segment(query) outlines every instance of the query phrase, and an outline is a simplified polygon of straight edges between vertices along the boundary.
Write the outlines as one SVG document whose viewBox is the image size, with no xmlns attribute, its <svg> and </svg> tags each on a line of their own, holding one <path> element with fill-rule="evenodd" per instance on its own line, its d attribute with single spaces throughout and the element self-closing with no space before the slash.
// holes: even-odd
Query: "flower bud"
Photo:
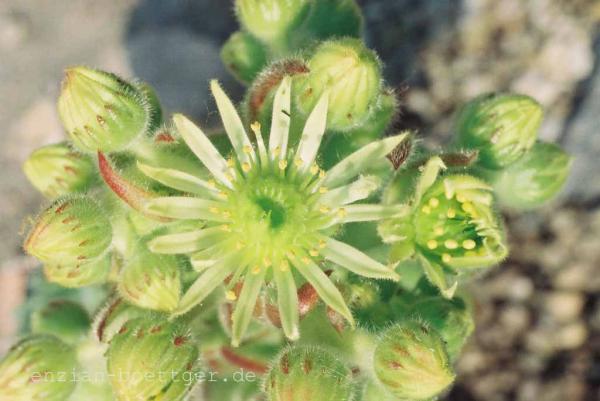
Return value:
<svg viewBox="0 0 600 401">
<path fill-rule="evenodd" d="M 310 1 L 306 0 L 236 0 L 235 5 L 236 12 L 238 19 L 243 27 L 250 33 L 266 43 L 274 45 L 278 47 L 287 41 L 288 35 L 302 23 L 310 7 Z"/>
<path fill-rule="evenodd" d="M 391 393 L 400 399 L 406 399 L 418 401 L 431 399 L 439 394 L 452 384 L 455 376 L 449 365 L 449 360 L 442 339 L 438 334 L 423 323 L 413 320 L 407 320 L 393 326 L 386 330 L 375 350 L 374 361 L 374 367 L 375 375 L 383 386 Z"/>
<path fill-rule="evenodd" d="M 85 196 L 77 196 L 73 197 L 63 198 L 56 201 L 38 216 L 24 244 L 25 251 L 46 263 L 57 266 L 79 266 L 90 262 L 102 255 L 108 250 L 112 239 L 112 230 L 111 225 L 104 212 L 94 200 Z"/>
<path fill-rule="evenodd" d="M 535 143 L 543 115 L 543 111 L 540 105 L 533 99 L 524 95 L 506 94 L 491 94 L 481 96 L 468 103 L 458 115 L 456 127 L 459 145 L 469 149 L 479 150 L 480 163 L 486 168 L 500 168 L 510 165 L 523 156 Z"/>
<path fill-rule="evenodd" d="M 492 179 L 495 192 L 502 205 L 518 209 L 528 209 L 537 207 L 556 196 L 563 186 L 571 169 L 572 161 L 571 157 L 567 154 L 557 145 L 549 143 L 537 142 L 529 152 L 515 163 L 494 175 Z"/>
<path fill-rule="evenodd" d="M 493 207 L 493 198 L 491 188 L 484 182 L 468 175 L 451 175 L 439 178 L 423 195 L 415 210 L 413 218 L 415 242 L 420 253 L 431 262 L 448 268 L 456 272 L 469 269 L 489 267 L 503 260 L 507 254 L 507 247 L 504 240 L 504 233 Z"/>
<path fill-rule="evenodd" d="M 46 263 L 44 266 L 44 273 L 48 281 L 69 288 L 78 288 L 91 285 L 103 283 L 107 280 L 112 266 L 112 256 L 108 253 L 107 255 L 97 258 L 87 263 L 66 264 L 56 263 Z"/>
<path fill-rule="evenodd" d="M 55 336 L 70 344 L 76 345 L 87 333 L 91 325 L 91 320 L 86 310 L 80 305 L 74 302 L 65 300 L 57 300 L 51 302 L 43 308 L 34 312 L 31 317 L 31 328 L 33 333 L 48 334 Z"/>
<path fill-rule="evenodd" d="M 77 366 L 75 350 L 53 336 L 35 335 L 27 338 L 12 348 L 0 363 L 0 399 L 8 401 L 29 401 L 33 400 L 56 401 L 65 401 L 74 390 L 76 383 L 71 378 L 71 373 Z"/>
<path fill-rule="evenodd" d="M 455 360 L 474 329 L 474 321 L 470 309 L 461 297 L 456 297 L 450 300 L 437 296 L 427 297 L 415 303 L 412 307 L 412 313 L 418 316 L 422 319 L 441 336 L 445 343 L 448 354 L 451 360 Z"/>
<path fill-rule="evenodd" d="M 264 386 L 268 401 L 352 401 L 354 391 L 351 371 L 339 360 L 329 352 L 318 348 L 297 346 L 285 349 L 276 361 L 265 379 Z"/>
<path fill-rule="evenodd" d="M 95 181 L 95 165 L 91 158 L 74 150 L 66 143 L 60 143 L 42 147 L 34 151 L 25 162 L 23 168 L 25 174 L 34 187 L 40 191 L 47 198 L 52 199 L 68 194 L 85 192 Z"/>
<path fill-rule="evenodd" d="M 363 16 L 360 9 L 355 0 L 323 0 L 319 1 L 314 1 L 304 27 L 310 36 L 316 39 L 324 40 L 334 37 L 360 37 L 363 30 Z"/>
<path fill-rule="evenodd" d="M 140 247 L 138 251 L 127 261 L 121 274 L 118 289 L 124 299 L 138 307 L 160 311 L 170 312 L 176 308 L 179 302 L 181 289 L 179 266 L 175 257 L 171 255 L 161 255 L 152 253 Z"/>
<path fill-rule="evenodd" d="M 224 45 L 221 51 L 221 57 L 224 64 L 235 77 L 243 83 L 251 83 L 267 63 L 267 55 L 264 46 L 252 36 L 243 32 L 236 32 L 230 37 Z"/>
<path fill-rule="evenodd" d="M 119 401 L 140 401 L 161 400 L 178 401 L 183 400 L 197 380 L 197 360 L 199 352 L 196 342 L 192 338 L 188 328 L 183 324 L 159 318 L 140 318 L 128 321 L 112 339 L 107 352 L 107 367 L 109 375 L 116 397 Z"/>
<path fill-rule="evenodd" d="M 107 152 L 123 150 L 136 138 L 147 131 L 151 117 L 150 104 L 144 92 L 113 74 L 84 67 L 75 67 L 67 70 L 66 75 L 58 102 L 58 109 L 60 117 L 66 130 L 76 147 L 84 151 L 91 152 L 102 151 Z"/>
<path fill-rule="evenodd" d="M 359 127 L 366 122 L 378 106 L 382 91 L 381 76 L 381 65 L 375 53 L 370 50 L 358 39 L 330 40 L 319 45 L 312 57 L 308 62 L 309 73 L 298 77 L 296 81 L 296 104 L 305 117 L 311 112 L 325 91 L 329 91 L 329 105 L 327 123 L 328 129 L 336 131 L 346 131 Z"/>
</svg>

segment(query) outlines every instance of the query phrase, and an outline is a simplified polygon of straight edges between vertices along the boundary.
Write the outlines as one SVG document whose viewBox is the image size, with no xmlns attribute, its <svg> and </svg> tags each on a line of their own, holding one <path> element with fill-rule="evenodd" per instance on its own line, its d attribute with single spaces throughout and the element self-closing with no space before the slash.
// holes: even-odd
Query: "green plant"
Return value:
<svg viewBox="0 0 600 401">
<path fill-rule="evenodd" d="M 103 286 L 111 295 L 91 325 L 85 311 L 72 302 L 54 302 L 32 315 L 32 333 L 0 363 L 0 398 L 14 400 L 47 399 L 148 400 L 181 401 L 200 389 L 208 400 L 433 400 L 454 382 L 453 366 L 474 326 L 470 304 L 461 286 L 477 273 L 502 262 L 509 250 L 497 203 L 517 209 L 537 207 L 558 193 L 569 171 L 570 159 L 558 146 L 535 141 L 543 110 L 531 97 L 509 94 L 480 96 L 457 115 L 456 140 L 448 149 L 429 150 L 414 140 L 416 133 L 392 131 L 400 102 L 382 79 L 382 64 L 361 40 L 362 16 L 354 0 L 236 0 L 236 11 L 244 30 L 234 33 L 222 50 L 223 62 L 249 88 L 245 100 L 237 108 L 215 80 L 210 85 L 224 127 L 207 133 L 183 115 L 164 116 L 152 88 L 138 81 L 128 82 L 112 74 L 83 67 L 68 68 L 59 101 L 59 113 L 71 141 L 37 149 L 24 164 L 28 178 L 51 202 L 34 221 L 23 248 L 42 262 L 47 281 L 67 287 Z M 41 371 L 68 371 L 72 380 L 62 383 L 29 380 Z M 94 375 L 104 380 L 73 380 Z"/>
</svg>

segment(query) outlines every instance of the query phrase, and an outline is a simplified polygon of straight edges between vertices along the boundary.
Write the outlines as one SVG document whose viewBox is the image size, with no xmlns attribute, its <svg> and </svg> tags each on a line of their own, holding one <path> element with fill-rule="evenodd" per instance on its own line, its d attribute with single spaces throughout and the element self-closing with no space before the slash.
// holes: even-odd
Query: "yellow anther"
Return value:
<svg viewBox="0 0 600 401">
<path fill-rule="evenodd" d="M 456 198 L 458 202 L 463 203 L 467 201 L 467 199 L 464 195 L 460 194 L 457 194 Z"/>
<path fill-rule="evenodd" d="M 311 261 L 311 259 L 305 256 L 303 257 L 302 258 L 302 262 L 305 264 L 309 264 Z"/>
<path fill-rule="evenodd" d="M 255 133 L 261 130 L 261 124 L 257 121 L 256 121 L 252 123 L 250 127 L 251 127 L 252 131 L 256 132 Z"/>
<path fill-rule="evenodd" d="M 219 196 L 225 199 L 229 198 L 228 197 L 227 193 L 223 191 L 220 191 L 219 194 Z"/>
<path fill-rule="evenodd" d="M 212 188 L 215 188 L 216 186 L 216 181 L 212 179 L 211 179 L 207 181 L 208 185 Z"/>
<path fill-rule="evenodd" d="M 337 214 L 339 218 L 343 218 L 347 216 L 347 210 L 344 208 L 340 208 L 337 213 Z"/>
<path fill-rule="evenodd" d="M 214 207 L 210 207 L 209 210 L 210 212 L 214 214 L 218 214 L 220 212 L 218 208 L 213 206 Z"/>
<path fill-rule="evenodd" d="M 227 166 L 230 167 L 234 167 L 235 163 L 234 159 L 232 158 L 228 158 L 227 161 Z"/>
<path fill-rule="evenodd" d="M 452 256 L 450 254 L 444 253 L 442 256 L 442 260 L 444 263 L 448 263 L 452 260 Z"/>
<path fill-rule="evenodd" d="M 227 211 L 223 211 L 222 215 L 226 218 L 231 218 L 232 215 L 231 212 Z"/>
<path fill-rule="evenodd" d="M 303 160 L 299 158 L 297 158 L 297 160 L 296 158 L 294 162 L 296 166 L 297 167 L 301 167 L 303 164 Z"/>
<path fill-rule="evenodd" d="M 422 212 L 426 214 L 430 214 L 431 212 L 431 210 L 429 206 L 423 206 L 421 210 L 422 210 Z"/>
<path fill-rule="evenodd" d="M 272 262 L 270 258 L 268 257 L 264 257 L 263 262 L 263 263 L 265 266 L 266 267 L 270 267 L 272 264 Z"/>
<path fill-rule="evenodd" d="M 242 170 L 247 173 L 248 172 L 251 170 L 251 166 L 250 163 L 246 162 L 245 161 L 242 165 Z"/>
<path fill-rule="evenodd" d="M 228 179 L 226 180 L 233 181 L 234 179 L 234 178 L 232 174 L 230 173 L 226 173 L 225 176 Z"/>
<path fill-rule="evenodd" d="M 278 164 L 280 169 L 283 170 L 285 170 L 286 169 L 288 164 L 287 160 L 283 159 L 281 160 L 280 160 Z"/>
<path fill-rule="evenodd" d="M 230 290 L 226 292 L 226 299 L 230 301 L 235 301 L 237 298 L 237 296 L 235 292 L 231 290 Z"/>
<path fill-rule="evenodd" d="M 473 204 L 469 202 L 466 202 L 462 204 L 462 208 L 465 212 L 469 213 L 473 213 L 475 210 Z"/>
<path fill-rule="evenodd" d="M 319 174 L 319 178 L 324 178 L 326 174 L 324 170 L 322 169 L 320 169 Z"/>
<path fill-rule="evenodd" d="M 316 174 L 320 171 L 320 168 L 316 163 L 312 165 L 310 169 L 311 174 L 315 175 Z"/>
<path fill-rule="evenodd" d="M 467 250 L 471 250 L 475 248 L 476 247 L 476 243 L 475 241 L 471 239 L 467 239 L 462 242 L 462 247 Z"/>
<path fill-rule="evenodd" d="M 443 227 L 436 227 L 434 230 L 434 235 L 439 236 L 443 235 L 444 234 L 444 230 Z"/>
<path fill-rule="evenodd" d="M 231 232 L 231 226 L 226 224 L 221 226 L 221 230 L 227 232 Z"/>
<path fill-rule="evenodd" d="M 285 272 L 289 270 L 289 263 L 288 261 L 284 259 L 281 263 L 280 266 L 280 271 Z"/>
<path fill-rule="evenodd" d="M 459 246 L 458 245 L 457 241 L 451 239 L 444 241 L 444 246 L 448 249 L 455 249 Z"/>
<path fill-rule="evenodd" d="M 330 208 L 324 205 L 321 205 L 319 210 L 320 210 L 321 213 L 325 214 L 330 212 L 331 210 Z"/>
<path fill-rule="evenodd" d="M 322 194 L 324 194 L 328 192 L 328 188 L 326 187 L 320 187 L 319 189 L 319 193 Z"/>
<path fill-rule="evenodd" d="M 454 209 L 450 208 L 447 212 L 447 216 L 448 218 L 452 218 L 456 217 L 456 213 Z"/>
<path fill-rule="evenodd" d="M 311 249 L 309 252 L 309 253 L 312 257 L 316 257 L 319 256 L 319 252 L 315 249 Z"/>
<path fill-rule="evenodd" d="M 250 154 L 252 151 L 252 147 L 249 145 L 245 145 L 243 148 L 243 152 L 247 154 Z"/>
<path fill-rule="evenodd" d="M 319 239 L 319 248 L 323 249 L 324 248 L 325 248 L 327 244 L 325 240 L 321 239 L 320 241 Z"/>
<path fill-rule="evenodd" d="M 281 149 L 278 145 L 277 147 L 275 147 L 272 151 L 273 156 L 277 156 L 281 153 Z"/>
<path fill-rule="evenodd" d="M 252 274 L 256 275 L 260 273 L 261 269 L 262 268 L 258 265 L 254 266 L 251 272 L 252 272 Z"/>
<path fill-rule="evenodd" d="M 432 239 L 427 242 L 427 247 L 432 250 L 436 249 L 438 247 L 438 243 L 437 241 Z"/>
<path fill-rule="evenodd" d="M 431 208 L 435 208 L 440 205 L 438 204 L 440 203 L 438 199 L 436 198 L 432 198 L 429 200 L 429 204 Z"/>
</svg>

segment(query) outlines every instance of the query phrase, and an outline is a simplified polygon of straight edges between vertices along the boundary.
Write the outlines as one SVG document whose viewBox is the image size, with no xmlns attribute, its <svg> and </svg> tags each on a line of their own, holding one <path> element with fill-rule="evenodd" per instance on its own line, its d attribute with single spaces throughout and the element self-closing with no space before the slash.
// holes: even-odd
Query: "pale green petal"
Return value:
<svg viewBox="0 0 600 401">
<path fill-rule="evenodd" d="M 262 287 L 267 269 L 263 268 L 258 274 L 251 273 L 245 275 L 243 287 L 239 299 L 237 300 L 235 309 L 232 318 L 232 344 L 234 347 L 238 347 L 246 330 L 252 319 L 259 294 Z"/>
<path fill-rule="evenodd" d="M 313 110 L 307 119 L 298 148 L 296 155 L 296 159 L 302 162 L 300 169 L 300 171 L 306 171 L 312 166 L 319 148 L 326 129 L 328 105 L 329 94 L 327 90 L 321 97 Z"/>
<path fill-rule="evenodd" d="M 381 186 L 381 180 L 375 176 L 365 176 L 359 178 L 359 179 L 348 185 L 331 190 L 320 197 L 320 202 L 329 206 L 344 205 L 350 204 L 367 198 Z"/>
<path fill-rule="evenodd" d="M 274 276 L 277 288 L 278 308 L 281 322 L 283 330 L 287 338 L 293 341 L 297 340 L 300 336 L 299 331 L 299 311 L 297 289 L 292 272 L 290 270 L 282 271 L 276 267 L 274 270 Z"/>
<path fill-rule="evenodd" d="M 207 197 L 213 197 L 217 196 L 217 192 L 214 188 L 210 186 L 208 182 L 190 174 L 178 170 L 151 166 L 138 161 L 137 164 L 138 168 L 147 176 L 166 186 L 185 192 L 191 193 Z"/>
<path fill-rule="evenodd" d="M 381 161 L 400 144 L 404 141 L 410 138 L 409 133 L 403 133 L 398 135 L 370 143 L 347 157 L 341 161 L 329 171 L 323 181 L 323 185 L 332 188 L 345 184 L 364 171 Z"/>
<path fill-rule="evenodd" d="M 183 296 L 177 308 L 173 313 L 173 316 L 178 316 L 184 314 L 203 301 L 208 296 L 231 274 L 238 268 L 237 258 L 230 256 L 223 258 L 215 265 L 201 274 Z"/>
<path fill-rule="evenodd" d="M 349 245 L 331 238 L 327 238 L 325 248 L 321 250 L 322 255 L 327 259 L 359 275 L 370 278 L 383 279 L 390 279 L 396 281 L 400 278 L 393 268 L 384 265 L 376 261 L 364 253 Z"/>
<path fill-rule="evenodd" d="M 196 253 L 191 256 L 190 261 L 191 265 L 197 272 L 201 272 L 206 270 L 214 265 L 219 261 L 223 254 L 222 249 L 221 243 L 218 244 Z"/>
<path fill-rule="evenodd" d="M 194 252 L 202 250 L 214 245 L 222 239 L 226 233 L 219 227 L 214 227 L 190 232 L 170 234 L 157 237 L 148 242 L 148 246 L 151 251 L 155 253 L 170 254 L 182 254 Z"/>
<path fill-rule="evenodd" d="M 345 213 L 344 217 L 340 218 L 337 222 L 345 223 L 356 222 L 375 221 L 388 218 L 401 217 L 405 216 L 410 212 L 410 208 L 405 205 L 392 205 L 370 204 L 359 204 L 355 205 L 351 205 L 344 207 Z"/>
<path fill-rule="evenodd" d="M 269 141 L 269 151 L 273 156 L 275 149 L 278 149 L 280 159 L 286 158 L 290 124 L 290 119 L 291 85 L 291 78 L 287 76 L 283 78 L 283 79 L 275 95 L 273 105 L 271 129 Z"/>
<path fill-rule="evenodd" d="M 214 97 L 226 132 L 236 153 L 240 163 L 249 163 L 252 159 L 254 152 L 252 146 L 240 117 L 234 105 L 216 80 L 212 80 L 210 84 L 212 93 Z"/>
<path fill-rule="evenodd" d="M 439 157 L 435 156 L 430 159 L 425 165 L 421 174 L 417 182 L 415 193 L 415 199 L 414 201 L 415 205 L 418 205 L 423 195 L 433 184 L 437 179 L 440 172 L 446 168 L 445 164 L 443 162 Z"/>
<path fill-rule="evenodd" d="M 325 273 L 315 264 L 310 260 L 305 261 L 293 258 L 291 262 L 305 279 L 312 285 L 322 300 L 331 308 L 342 315 L 353 327 L 355 323 L 352 315 L 340 292 Z"/>
<path fill-rule="evenodd" d="M 161 217 L 180 219 L 195 219 L 220 222 L 228 220 L 220 213 L 213 212 L 219 209 L 223 203 L 191 197 L 173 197 L 166 197 L 154 198 L 148 201 L 144 204 L 144 208 L 147 213 Z"/>
<path fill-rule="evenodd" d="M 184 116 L 180 114 L 174 114 L 173 119 L 174 123 L 179 133 L 187 145 L 213 175 L 218 180 L 227 186 L 231 188 L 232 184 L 227 177 L 228 171 L 228 167 L 225 160 L 211 142 L 201 129 Z"/>
<path fill-rule="evenodd" d="M 443 269 L 443 267 L 435 263 L 430 262 L 425 256 L 419 255 L 419 260 L 424 270 L 424 272 L 429 281 L 439 289 L 441 294 L 446 298 L 451 299 L 454 295 L 458 286 L 458 282 L 454 280 L 454 283 L 450 284 Z"/>
</svg>

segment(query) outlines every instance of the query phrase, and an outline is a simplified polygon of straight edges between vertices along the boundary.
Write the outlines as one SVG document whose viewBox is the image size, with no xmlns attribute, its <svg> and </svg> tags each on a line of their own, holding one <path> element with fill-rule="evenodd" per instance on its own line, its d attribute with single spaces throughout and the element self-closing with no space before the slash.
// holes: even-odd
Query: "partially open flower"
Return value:
<svg viewBox="0 0 600 401">
<path fill-rule="evenodd" d="M 89 152 L 102 151 L 106 152 L 123 150 L 136 138 L 146 132 L 152 121 L 154 113 L 150 102 L 145 91 L 125 81 L 113 74 L 84 67 L 75 67 L 67 70 L 58 104 L 59 115 L 67 132 L 78 149 Z"/>
<path fill-rule="evenodd" d="M 451 369 L 443 341 L 439 335 L 425 324 L 415 320 L 406 320 L 389 328 L 384 334 L 376 348 L 374 358 L 374 369 L 376 377 L 386 389 L 400 399 L 420 401 L 432 399 L 446 389 L 454 380 L 455 376 Z"/>
<path fill-rule="evenodd" d="M 439 172 L 445 167 L 440 158 L 434 157 L 426 165 L 416 185 L 416 195 L 412 202 L 413 212 L 411 216 L 398 219 L 391 219 L 380 225 L 380 233 L 386 241 L 393 244 L 392 256 L 407 257 L 416 252 L 430 281 L 441 289 L 447 297 L 451 297 L 456 287 L 446 281 L 446 274 L 460 274 L 474 269 L 488 267 L 498 263 L 506 257 L 507 253 L 503 229 L 493 208 L 493 198 L 491 186 L 482 181 L 469 175 L 452 175 L 438 176 Z"/>
<path fill-rule="evenodd" d="M 274 363 L 264 382 L 264 387 L 268 401 L 350 401 L 354 399 L 353 394 L 352 372 L 343 363 L 330 353 L 322 349 L 296 346 L 285 350 Z"/>
<path fill-rule="evenodd" d="M 37 333 L 50 334 L 55 336 L 70 344 L 77 344 L 86 335 L 90 328 L 91 324 L 90 318 L 86 310 L 80 305 L 74 302 L 66 300 L 56 300 L 51 302 L 43 308 L 32 314 L 31 319 L 31 326 L 32 332 Z"/>
<path fill-rule="evenodd" d="M 59 143 L 42 147 L 34 151 L 24 163 L 23 169 L 30 182 L 47 198 L 53 199 L 63 195 L 82 192 L 86 191 L 95 180 L 95 166 L 93 160 L 87 155 L 82 154 L 74 150 L 66 143 Z"/>
<path fill-rule="evenodd" d="M 562 188 L 569 174 L 572 162 L 572 158 L 557 145 L 549 143 L 538 142 L 529 152 L 515 163 L 492 175 L 493 186 L 499 200 L 502 205 L 518 209 L 528 209 L 538 207 L 558 194 Z"/>
<path fill-rule="evenodd" d="M 488 168 L 499 168 L 507 166 L 519 159 L 534 145 L 543 116 L 543 111 L 540 105 L 533 99 L 527 96 L 512 94 L 491 94 L 481 96 L 471 101 L 463 108 L 458 117 L 456 128 L 458 136 L 458 144 L 466 148 L 478 150 L 481 164 Z"/>
<path fill-rule="evenodd" d="M 159 400 L 182 401 L 197 381 L 198 365 L 198 346 L 185 325 L 156 317 L 154 318 L 140 318 L 128 321 L 111 340 L 107 353 L 107 366 L 109 375 L 116 397 L 120 401 L 144 401 Z"/>
<path fill-rule="evenodd" d="M 302 277 L 314 287 L 321 298 L 333 309 L 352 322 L 352 316 L 339 291 L 318 265 L 324 258 L 361 276 L 388 279 L 398 279 L 392 267 L 380 264 L 355 248 L 332 238 L 341 225 L 351 222 L 374 221 L 408 212 L 406 207 L 353 203 L 366 198 L 379 186 L 376 177 L 358 176 L 380 160 L 408 136 L 399 135 L 369 144 L 340 162 L 328 172 L 322 171 L 315 159 L 325 130 L 329 96 L 323 96 L 309 117 L 297 149 L 288 148 L 290 97 L 290 78 L 285 78 L 275 96 L 272 126 L 268 145 L 263 142 L 260 126 L 252 124 L 257 144 L 252 144 L 232 103 L 216 82 L 212 82 L 212 89 L 226 130 L 234 150 L 232 157 L 226 161 L 201 130 L 182 115 L 175 115 L 174 120 L 180 135 L 214 177 L 207 181 L 180 171 L 152 168 L 140 164 L 141 170 L 164 184 L 195 195 L 189 196 L 155 198 L 146 203 L 148 213 L 169 218 L 197 221 L 197 230 L 158 237 L 150 242 L 152 252 L 192 254 L 191 262 L 201 274 L 183 297 L 175 314 L 183 314 L 204 300 L 215 288 L 228 279 L 227 295 L 234 301 L 239 296 L 232 290 L 239 282 L 243 285 L 233 316 L 233 343 L 238 344 L 251 319 L 255 303 L 265 280 L 274 280 L 278 291 L 278 302 L 284 331 L 289 338 L 298 338 L 298 301 L 295 281 Z"/>
<path fill-rule="evenodd" d="M 345 39 L 341 40 L 330 40 L 319 45 L 308 62 L 309 73 L 296 77 L 295 96 L 297 106 L 304 115 L 308 115 L 315 106 L 324 93 L 329 93 L 329 109 L 327 121 L 327 127 L 332 130 L 339 131 L 346 131 L 359 127 L 366 122 L 379 105 L 379 100 L 382 93 L 381 66 L 376 54 L 370 50 L 358 39 Z"/>
<path fill-rule="evenodd" d="M 106 253 L 111 243 L 112 237 L 112 227 L 106 215 L 99 205 L 91 198 L 87 196 L 75 196 L 58 199 L 38 216 L 24 244 L 25 251 L 49 265 L 58 266 L 79 266 L 93 262 Z"/>
<path fill-rule="evenodd" d="M 62 401 L 67 400 L 77 384 L 72 378 L 72 371 L 77 368 L 76 353 L 72 348 L 53 336 L 41 335 L 35 335 L 25 339 L 12 348 L 0 363 L 0 399 L 8 401 L 30 401 L 34 400 L 55 401 Z"/>
</svg>

